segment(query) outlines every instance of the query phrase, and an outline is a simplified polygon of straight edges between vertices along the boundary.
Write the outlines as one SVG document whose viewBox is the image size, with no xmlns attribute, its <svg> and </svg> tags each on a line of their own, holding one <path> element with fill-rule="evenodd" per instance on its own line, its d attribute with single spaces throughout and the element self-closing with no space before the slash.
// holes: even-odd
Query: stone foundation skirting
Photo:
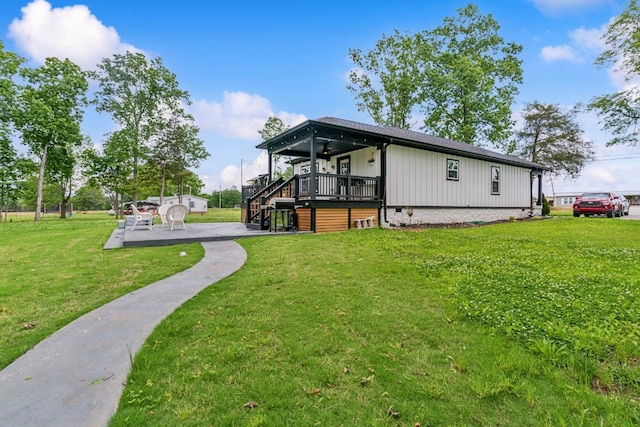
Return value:
<svg viewBox="0 0 640 427">
<path fill-rule="evenodd" d="M 405 208 L 387 208 L 387 219 L 388 223 L 384 223 L 384 208 L 381 214 L 381 225 L 391 227 L 425 224 L 450 224 L 461 223 L 490 222 L 526 218 L 530 216 L 540 216 L 542 212 L 542 207 L 535 206 L 532 213 L 531 208 Z"/>
</svg>

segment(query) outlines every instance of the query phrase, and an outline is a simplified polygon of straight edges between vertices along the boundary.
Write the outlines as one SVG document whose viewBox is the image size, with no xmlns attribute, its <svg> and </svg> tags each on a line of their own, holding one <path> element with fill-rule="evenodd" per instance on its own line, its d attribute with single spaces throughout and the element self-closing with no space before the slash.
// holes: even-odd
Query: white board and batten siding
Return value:
<svg viewBox="0 0 640 427">
<path fill-rule="evenodd" d="M 453 217 L 468 221 L 480 220 L 485 221 L 522 217 L 531 206 L 531 186 L 530 169 L 488 161 L 393 145 L 387 148 L 387 206 L 403 208 L 413 207 L 415 212 L 411 219 L 415 222 L 447 222 Z M 500 185 L 499 194 L 492 194 L 492 181 L 491 172 L 492 166 L 498 166 L 500 170 Z M 458 160 L 458 180 L 447 180 L 447 169 L 448 159 Z M 409 220 L 404 211 L 392 216 L 396 222 L 401 223 Z M 466 215 L 461 215 L 460 208 L 466 208 Z"/>
<path fill-rule="evenodd" d="M 369 148 L 353 151 L 345 155 L 337 156 L 332 156 L 329 160 L 317 159 L 317 173 L 338 174 L 337 167 L 337 162 L 339 158 L 348 157 L 350 162 L 350 174 L 358 176 L 373 177 L 380 175 L 380 152 L 375 148 Z M 294 164 L 293 170 L 296 175 L 306 174 L 310 173 L 310 162 L 309 160 Z M 371 158 L 374 161 L 370 162 Z"/>
</svg>

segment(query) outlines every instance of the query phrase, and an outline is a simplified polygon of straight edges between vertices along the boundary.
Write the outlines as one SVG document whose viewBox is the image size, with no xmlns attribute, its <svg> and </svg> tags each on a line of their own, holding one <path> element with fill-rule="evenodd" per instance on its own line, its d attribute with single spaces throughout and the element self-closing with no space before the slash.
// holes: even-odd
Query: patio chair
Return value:
<svg viewBox="0 0 640 427">
<path fill-rule="evenodd" d="M 166 215 L 166 213 L 168 209 L 171 205 L 163 205 L 159 206 L 157 211 L 160 218 L 162 222 L 162 227 L 164 228 L 168 223 Z"/>
<path fill-rule="evenodd" d="M 134 222 L 132 227 L 132 231 L 136 229 L 134 228 L 138 225 L 145 226 L 149 229 L 152 229 L 153 215 L 152 213 L 144 212 L 140 212 L 134 204 L 130 205 L 134 218 Z"/>
<path fill-rule="evenodd" d="M 175 226 L 181 224 L 183 229 L 187 229 L 185 225 L 184 220 L 190 209 L 186 205 L 180 204 L 176 204 L 169 207 L 166 212 L 166 217 L 168 222 L 171 226 L 171 230 L 173 230 Z"/>
</svg>

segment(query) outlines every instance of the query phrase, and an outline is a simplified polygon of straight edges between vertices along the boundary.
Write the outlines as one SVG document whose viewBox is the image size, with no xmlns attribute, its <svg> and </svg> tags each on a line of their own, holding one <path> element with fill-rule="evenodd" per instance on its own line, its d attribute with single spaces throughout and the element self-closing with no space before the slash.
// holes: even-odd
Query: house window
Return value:
<svg viewBox="0 0 640 427">
<path fill-rule="evenodd" d="M 500 194 L 500 167 L 496 166 L 492 166 L 491 169 L 491 194 L 498 195 Z"/>
<path fill-rule="evenodd" d="M 196 205 L 195 207 L 195 203 L 194 201 L 190 201 L 189 203 L 189 207 L 192 209 L 195 209 Z"/>
<path fill-rule="evenodd" d="M 310 174 L 311 170 L 311 164 L 309 163 L 304 163 L 306 164 L 302 164 L 300 168 L 300 174 Z M 319 170 L 319 165 L 317 161 L 316 163 L 316 172 L 320 171 Z"/>
<path fill-rule="evenodd" d="M 457 160 L 451 159 L 447 159 L 447 179 L 450 180 L 458 180 L 459 178 L 459 161 Z"/>
</svg>

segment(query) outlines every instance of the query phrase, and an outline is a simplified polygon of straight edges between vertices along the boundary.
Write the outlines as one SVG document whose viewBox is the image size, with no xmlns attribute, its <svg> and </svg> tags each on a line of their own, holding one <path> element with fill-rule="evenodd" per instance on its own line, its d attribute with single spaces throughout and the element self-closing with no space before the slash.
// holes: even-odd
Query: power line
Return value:
<svg viewBox="0 0 640 427">
<path fill-rule="evenodd" d="M 640 158 L 640 153 L 630 153 L 628 154 L 606 155 L 599 156 L 595 156 L 595 157 L 592 161 L 592 162 L 603 161 L 611 161 L 622 160 L 635 159 Z"/>
</svg>

